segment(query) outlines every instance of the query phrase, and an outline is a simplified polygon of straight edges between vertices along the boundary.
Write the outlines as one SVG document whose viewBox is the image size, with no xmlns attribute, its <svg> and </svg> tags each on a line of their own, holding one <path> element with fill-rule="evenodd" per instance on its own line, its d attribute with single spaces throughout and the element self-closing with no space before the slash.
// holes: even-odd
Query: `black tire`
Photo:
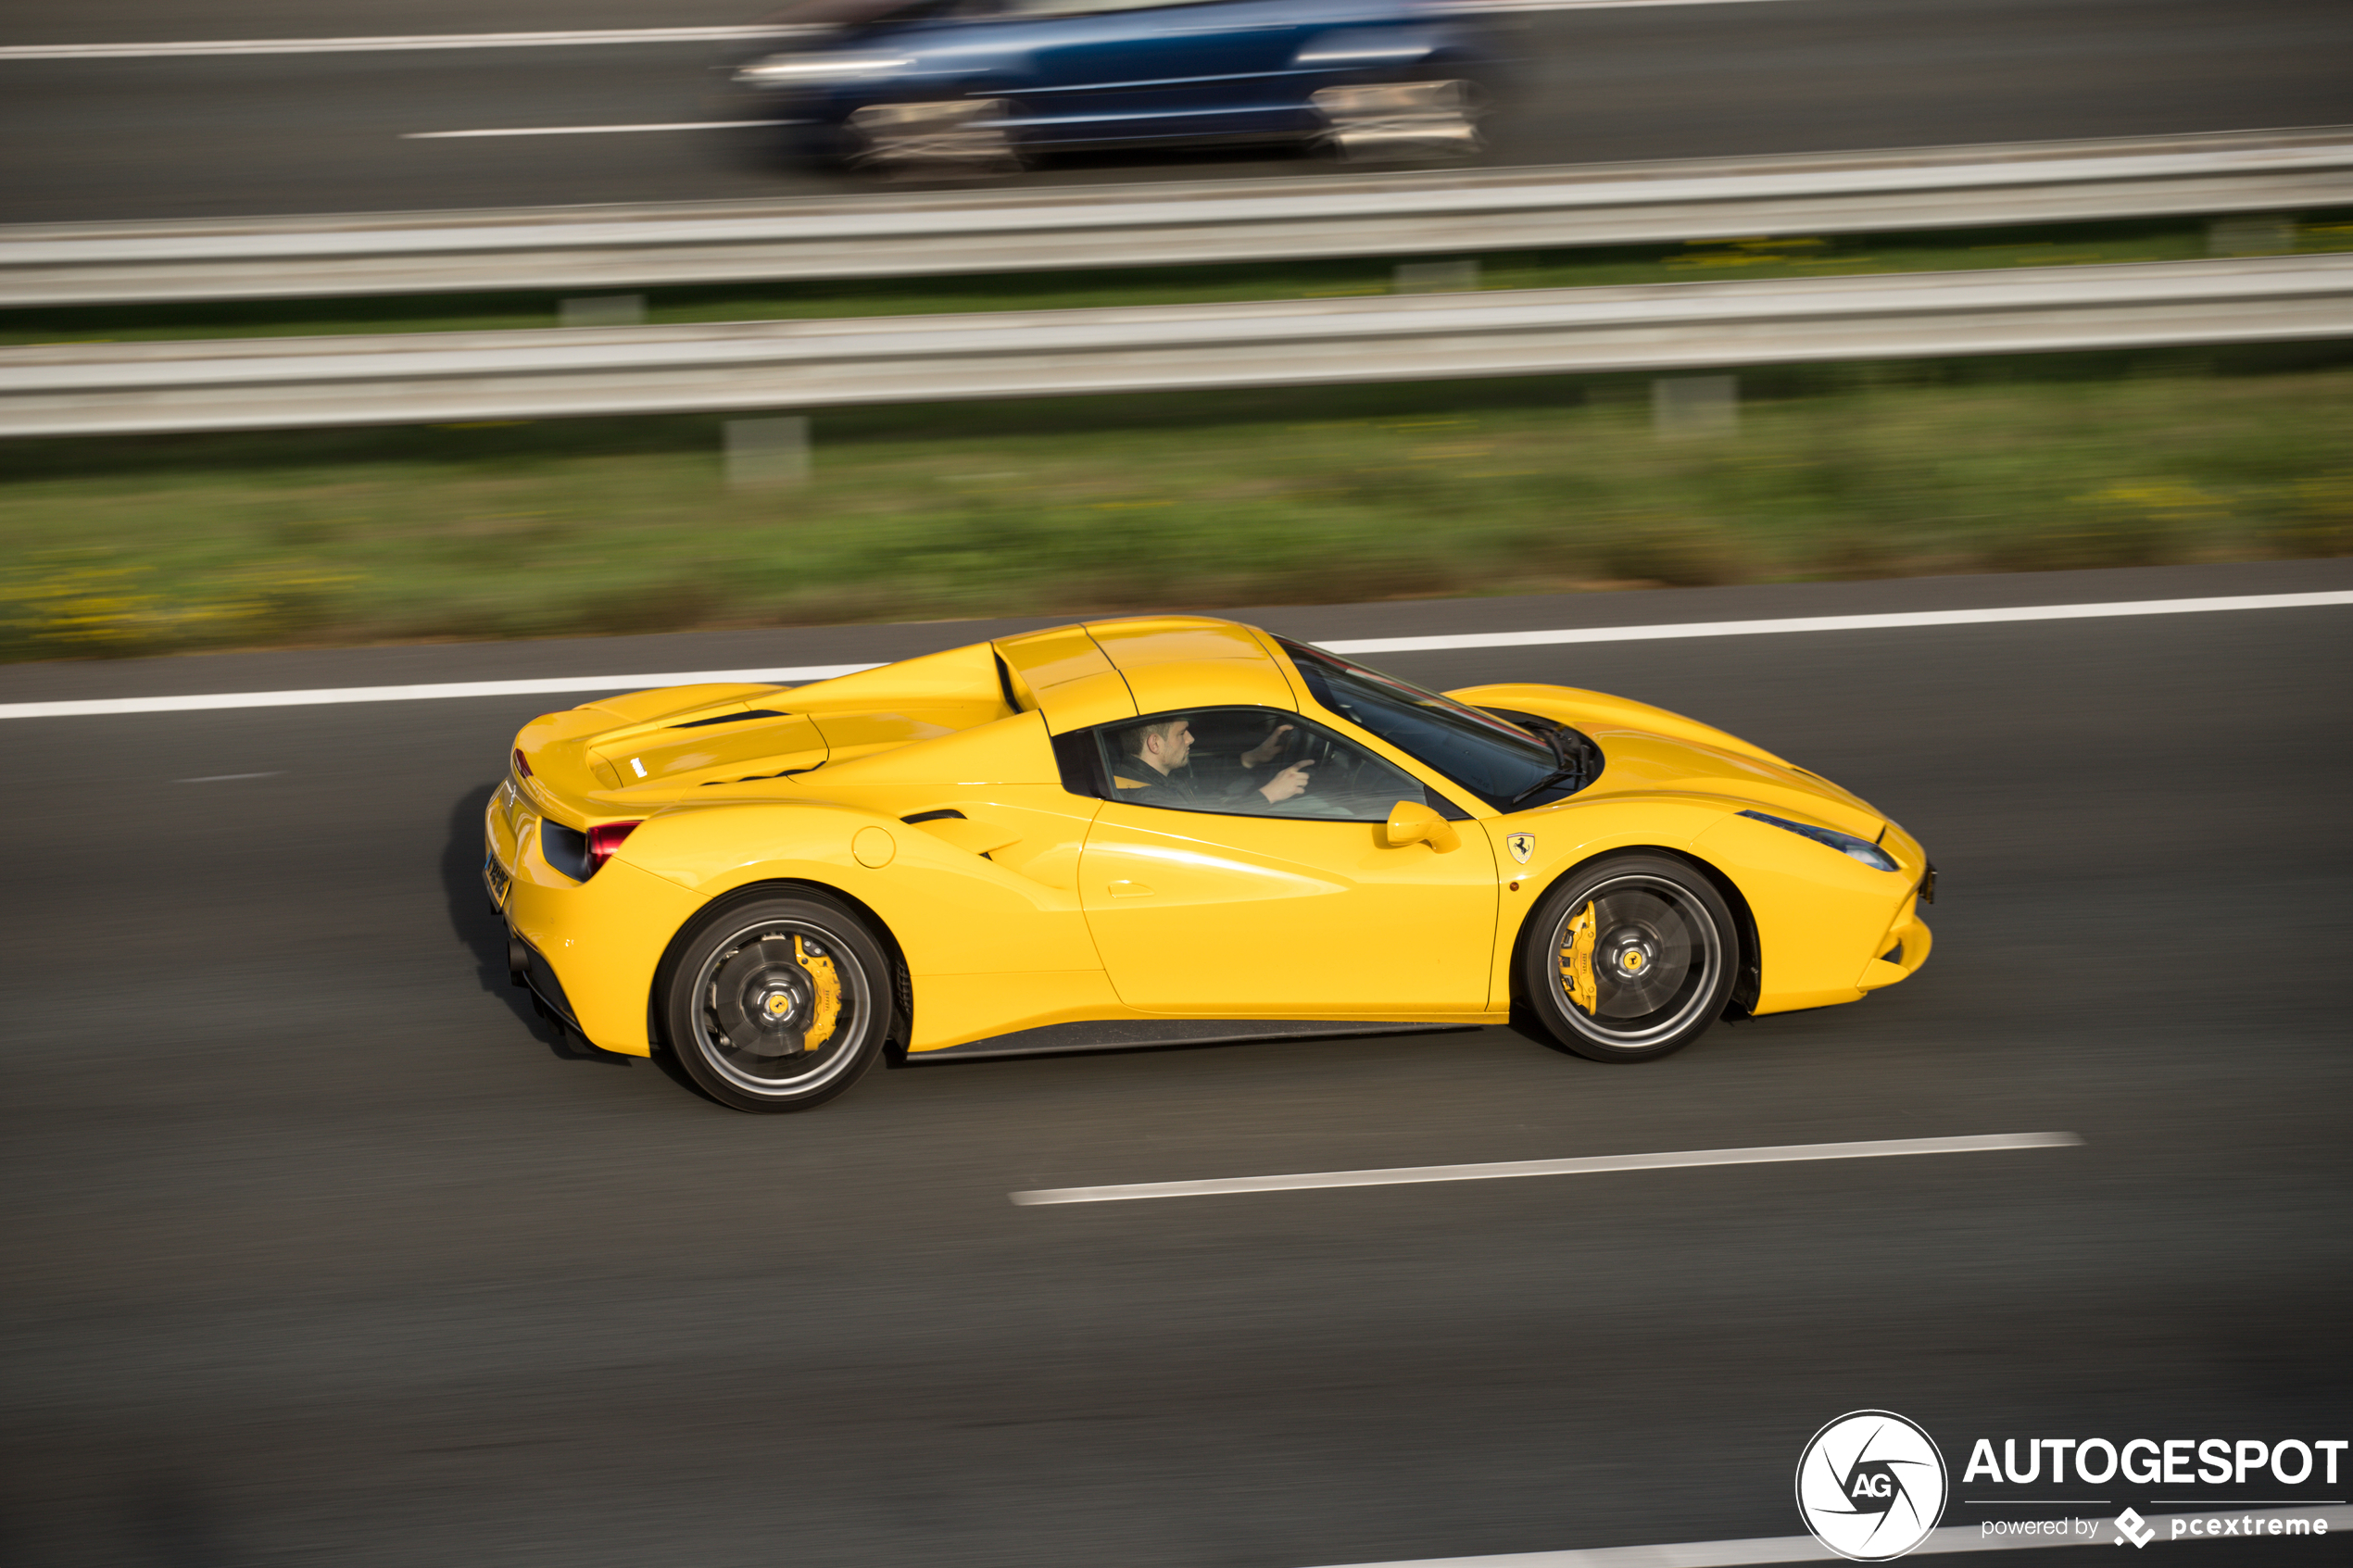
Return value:
<svg viewBox="0 0 2353 1568">
<path fill-rule="evenodd" d="M 659 983 L 660 1017 L 669 1050 L 698 1087 L 723 1105 L 753 1113 L 808 1110 L 849 1089 L 880 1057 L 892 1022 L 892 968 L 865 920 L 842 903 L 812 890 L 727 899 L 698 916 L 669 960 Z"/>
<path fill-rule="evenodd" d="M 1616 856 L 1579 869 L 1551 889 L 1529 920 L 1520 964 L 1522 997 L 1563 1047 L 1594 1060 L 1644 1061 L 1669 1054 L 1703 1034 L 1724 1012 L 1740 964 L 1738 928 L 1722 897 L 1701 872 L 1685 862 L 1655 855 Z"/>
<path fill-rule="evenodd" d="M 1490 114 L 1491 94 L 1466 68 L 1449 61 L 1432 63 L 1408 76 L 1388 81 L 1337 84 L 1311 94 L 1310 101 L 1327 122 L 1316 142 L 1323 151 L 1340 161 L 1378 167 L 1457 164 L 1476 159 L 1487 145 L 1483 126 Z"/>
<path fill-rule="evenodd" d="M 887 101 L 866 105 L 851 112 L 837 128 L 844 167 L 855 173 L 883 179 L 956 182 L 1018 174 L 1025 167 L 1025 154 L 1018 138 L 1002 125 L 1013 107 L 1009 100 L 970 93 L 935 101 Z"/>
</svg>

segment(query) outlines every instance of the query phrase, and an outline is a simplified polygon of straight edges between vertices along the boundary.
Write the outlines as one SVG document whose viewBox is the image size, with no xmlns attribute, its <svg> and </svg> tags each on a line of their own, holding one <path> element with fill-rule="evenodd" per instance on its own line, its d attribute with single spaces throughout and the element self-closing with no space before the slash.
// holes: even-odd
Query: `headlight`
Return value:
<svg viewBox="0 0 2353 1568">
<path fill-rule="evenodd" d="M 854 80 L 883 75 L 912 64 L 911 58 L 867 56 L 776 54 L 736 70 L 734 80 L 742 85 L 773 88 Z"/>
<path fill-rule="evenodd" d="M 1739 815 L 1781 828 L 1832 848 L 1872 869 L 1884 872 L 1895 872 L 1898 868 L 1896 861 L 1879 846 L 1850 834 L 1753 810 L 1742 810 Z"/>
</svg>

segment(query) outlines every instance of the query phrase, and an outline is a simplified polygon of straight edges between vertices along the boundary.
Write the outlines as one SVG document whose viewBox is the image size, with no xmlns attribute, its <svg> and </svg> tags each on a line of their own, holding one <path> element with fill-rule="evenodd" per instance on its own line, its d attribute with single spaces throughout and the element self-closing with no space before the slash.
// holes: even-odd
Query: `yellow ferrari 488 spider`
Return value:
<svg viewBox="0 0 2353 1568">
<path fill-rule="evenodd" d="M 666 1049 L 714 1100 L 747 1111 L 801 1110 L 843 1091 L 886 1052 L 912 1059 L 1532 1021 L 1567 1049 L 1600 1060 L 1645 1060 L 1682 1047 L 1719 1018 L 1843 1003 L 1908 976 L 1928 956 L 1933 872 L 1917 841 L 1852 794 L 1731 735 L 1648 705 L 1558 685 L 1495 684 L 1438 695 L 1249 626 L 1189 616 L 1095 621 L 978 644 L 810 685 L 698 685 L 604 698 L 525 725 L 486 813 L 485 882 L 510 929 L 510 967 L 547 1012 L 601 1049 L 641 1056 Z"/>
</svg>

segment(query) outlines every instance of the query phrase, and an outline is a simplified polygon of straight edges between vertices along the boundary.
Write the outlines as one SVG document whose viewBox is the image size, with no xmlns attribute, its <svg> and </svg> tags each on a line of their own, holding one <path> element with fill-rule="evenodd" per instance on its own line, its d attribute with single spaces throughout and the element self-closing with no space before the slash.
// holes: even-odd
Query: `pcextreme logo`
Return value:
<svg viewBox="0 0 2353 1568">
<path fill-rule="evenodd" d="M 1806 1446 L 1797 1469 L 1795 1490 L 1798 1509 L 1811 1533 L 1833 1552 L 1851 1561 L 1875 1562 L 1898 1558 L 1919 1545 L 1938 1524 L 1948 1496 L 1947 1474 L 1942 1454 L 1924 1429 L 1901 1415 L 1882 1411 L 1861 1411 L 1848 1413 L 1824 1425 Z"/>
</svg>

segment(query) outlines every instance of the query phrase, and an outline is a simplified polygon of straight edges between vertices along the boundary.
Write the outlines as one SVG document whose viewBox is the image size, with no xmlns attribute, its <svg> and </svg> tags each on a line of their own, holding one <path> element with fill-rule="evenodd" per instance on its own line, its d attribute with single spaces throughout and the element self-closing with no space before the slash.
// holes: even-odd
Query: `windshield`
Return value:
<svg viewBox="0 0 2353 1568">
<path fill-rule="evenodd" d="M 1529 808 L 1566 797 L 1589 783 L 1597 767 L 1567 769 L 1551 744 L 1497 717 L 1302 644 L 1278 638 L 1320 704 L 1471 791 L 1500 812 Z"/>
</svg>

